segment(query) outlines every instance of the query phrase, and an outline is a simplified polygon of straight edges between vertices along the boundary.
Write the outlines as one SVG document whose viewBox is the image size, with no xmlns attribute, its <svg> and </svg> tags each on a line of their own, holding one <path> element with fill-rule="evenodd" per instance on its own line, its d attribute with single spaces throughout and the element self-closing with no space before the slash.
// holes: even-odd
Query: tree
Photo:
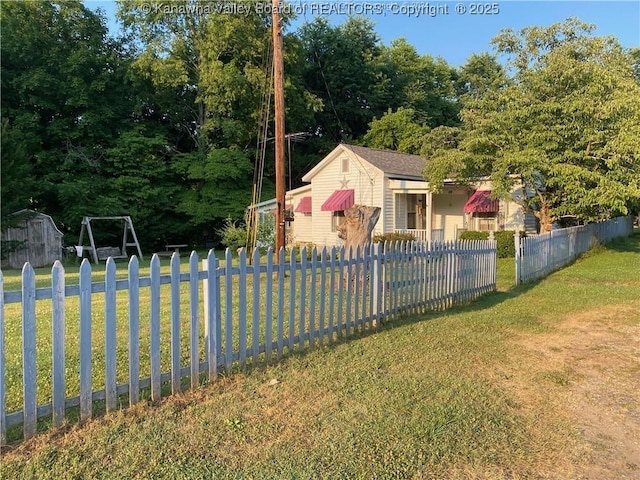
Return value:
<svg viewBox="0 0 640 480">
<path fill-rule="evenodd" d="M 313 21 L 304 25 L 299 32 L 305 61 L 304 81 L 306 88 L 315 97 L 322 100 L 323 109 L 315 115 L 316 124 L 309 126 L 311 130 L 332 137 L 335 142 L 347 137 L 357 138 L 364 134 L 370 121 L 384 111 L 379 85 L 381 72 L 379 67 L 380 43 L 370 20 L 358 17 L 350 17 L 345 23 L 333 28 L 326 18 L 318 17 Z"/>
<path fill-rule="evenodd" d="M 497 60 L 495 56 L 488 53 L 472 54 L 460 68 L 456 84 L 458 96 L 464 101 L 468 97 L 476 99 L 481 97 L 486 92 L 492 90 L 500 89 L 506 86 L 507 82 L 506 74 L 503 67 Z"/>
<path fill-rule="evenodd" d="M 451 148 L 434 152 L 428 159 L 425 174 L 435 190 L 441 187 L 444 179 L 451 176 L 465 181 L 485 175 L 491 176 L 495 196 L 507 198 L 516 186 L 522 185 L 524 194 L 518 200 L 539 218 L 543 232 L 549 230 L 556 219 L 564 215 L 574 215 L 587 222 L 628 213 L 630 204 L 640 198 L 640 101 L 640 86 L 634 76 L 631 57 L 614 38 L 592 36 L 593 26 L 569 18 L 566 22 L 548 27 L 528 27 L 517 33 L 505 29 L 493 41 L 498 53 L 509 56 L 508 71 L 514 72 L 505 86 L 493 85 L 478 97 L 468 99 L 461 113 L 463 124 L 457 144 Z"/>
<path fill-rule="evenodd" d="M 443 125 L 453 126 L 459 124 L 458 115 L 459 108 L 455 96 L 455 84 L 458 73 L 441 58 L 435 59 L 428 55 L 419 55 L 415 47 L 407 43 L 403 37 L 392 41 L 390 46 L 381 48 L 380 62 L 383 75 L 378 81 L 383 91 L 385 105 L 392 109 L 408 108 L 413 110 L 418 123 L 425 124 L 431 128 Z"/>
<path fill-rule="evenodd" d="M 87 9 L 79 1 L 57 2 L 8 2 L 2 5 L 2 116 L 12 132 L 8 140 L 13 149 L 3 149 L 3 177 L 19 176 L 24 168 L 30 178 L 23 178 L 21 184 L 25 192 L 29 192 L 30 206 L 41 209 L 52 215 L 64 231 L 79 226 L 81 216 L 71 213 L 74 207 L 95 208 L 97 196 L 106 188 L 101 180 L 106 150 L 112 146 L 122 128 L 130 122 L 130 105 L 127 100 L 125 74 L 127 60 L 116 41 L 107 37 L 106 21 L 101 16 Z M 19 150 L 19 157 L 11 158 Z"/>
<path fill-rule="evenodd" d="M 400 107 L 395 113 L 390 110 L 379 119 L 375 119 L 371 122 L 369 131 L 363 138 L 364 144 L 369 147 L 392 150 L 412 154 L 419 154 L 424 135 L 428 132 L 428 127 L 417 122 L 416 118 L 416 114 L 413 109 Z"/>
</svg>

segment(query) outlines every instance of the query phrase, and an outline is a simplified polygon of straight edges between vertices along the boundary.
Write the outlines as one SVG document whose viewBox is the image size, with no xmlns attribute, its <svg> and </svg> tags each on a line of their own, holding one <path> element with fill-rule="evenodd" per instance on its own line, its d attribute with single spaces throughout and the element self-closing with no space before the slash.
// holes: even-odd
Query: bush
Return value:
<svg viewBox="0 0 640 480">
<path fill-rule="evenodd" d="M 222 238 L 221 239 L 222 244 L 230 248 L 234 251 L 241 247 L 246 247 L 247 234 L 245 225 L 238 226 L 234 220 L 227 218 L 223 227 L 219 232 Z"/>
<path fill-rule="evenodd" d="M 497 254 L 498 258 L 508 258 L 515 257 L 515 245 L 514 240 L 515 230 L 505 230 L 494 232 L 497 243 Z"/>
<path fill-rule="evenodd" d="M 409 233 L 391 232 L 392 233 L 378 234 L 373 236 L 373 243 L 383 243 L 387 242 L 391 243 L 405 241 L 405 242 L 409 241 L 413 241 L 416 239 L 415 236 Z"/>
<path fill-rule="evenodd" d="M 504 230 L 493 232 L 497 243 L 497 254 L 498 258 L 509 258 L 515 256 L 514 230 Z M 487 240 L 489 237 L 489 232 L 471 231 L 465 231 L 460 236 L 460 240 Z M 525 236 L 525 232 L 520 232 L 520 236 Z"/>
<path fill-rule="evenodd" d="M 465 231 L 460 234 L 460 240 L 486 240 L 490 237 L 488 232 L 475 231 L 471 231 L 467 230 L 469 231 Z"/>
</svg>

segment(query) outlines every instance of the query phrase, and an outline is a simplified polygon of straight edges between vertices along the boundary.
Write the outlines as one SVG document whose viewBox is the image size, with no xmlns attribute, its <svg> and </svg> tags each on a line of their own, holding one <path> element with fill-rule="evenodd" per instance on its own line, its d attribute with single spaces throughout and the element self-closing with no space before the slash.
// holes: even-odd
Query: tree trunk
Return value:
<svg viewBox="0 0 640 480">
<path fill-rule="evenodd" d="M 348 259 L 350 255 L 355 256 L 359 247 L 361 252 L 368 250 L 371 245 L 371 234 L 379 218 L 381 211 L 380 207 L 374 207 L 359 205 L 354 205 L 345 211 L 345 220 L 343 224 L 338 227 L 338 236 L 344 240 L 345 251 L 345 255 Z"/>
</svg>

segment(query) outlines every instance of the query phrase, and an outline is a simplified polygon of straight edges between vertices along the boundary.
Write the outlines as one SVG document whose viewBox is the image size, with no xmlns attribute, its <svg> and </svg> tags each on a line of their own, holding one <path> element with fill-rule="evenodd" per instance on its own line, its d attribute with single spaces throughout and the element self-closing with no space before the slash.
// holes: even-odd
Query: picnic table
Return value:
<svg viewBox="0 0 640 480">
<path fill-rule="evenodd" d="M 187 248 L 189 244 L 166 244 L 165 247 L 165 251 L 161 252 L 158 252 L 158 255 L 171 256 L 174 252 L 179 254 L 180 252 L 180 248 Z"/>
</svg>

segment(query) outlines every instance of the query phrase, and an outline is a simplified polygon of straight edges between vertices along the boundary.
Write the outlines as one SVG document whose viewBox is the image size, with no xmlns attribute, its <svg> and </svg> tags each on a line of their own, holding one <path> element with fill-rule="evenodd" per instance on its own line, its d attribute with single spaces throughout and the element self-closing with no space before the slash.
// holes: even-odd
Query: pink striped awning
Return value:
<svg viewBox="0 0 640 480">
<path fill-rule="evenodd" d="M 337 190 L 325 201 L 321 207 L 321 211 L 342 211 L 347 209 L 351 207 L 354 203 L 354 189 L 344 189 L 342 190 Z"/>
<path fill-rule="evenodd" d="M 467 200 L 464 206 L 464 213 L 494 213 L 499 211 L 499 201 L 491 199 L 491 190 L 477 191 Z"/>
<path fill-rule="evenodd" d="M 310 196 L 306 196 L 301 199 L 299 204 L 298 205 L 295 210 L 295 212 L 303 213 L 305 214 L 312 213 L 312 197 Z"/>
</svg>

